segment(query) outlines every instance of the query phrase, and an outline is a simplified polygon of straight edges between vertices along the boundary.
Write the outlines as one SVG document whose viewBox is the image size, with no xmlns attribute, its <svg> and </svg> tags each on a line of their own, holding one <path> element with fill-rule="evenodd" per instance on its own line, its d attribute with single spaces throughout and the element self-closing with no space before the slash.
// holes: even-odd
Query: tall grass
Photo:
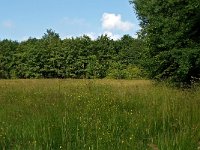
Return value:
<svg viewBox="0 0 200 150">
<path fill-rule="evenodd" d="M 157 150 L 195 150 L 200 149 L 200 89 L 193 90 L 180 90 L 169 88 L 163 85 L 154 85 L 149 81 L 135 80 L 137 81 L 119 80 L 49 80 L 0 80 L 0 149 L 31 149 L 35 150 L 46 149 L 67 149 L 108 150 L 126 149 L 135 150 Z"/>
</svg>

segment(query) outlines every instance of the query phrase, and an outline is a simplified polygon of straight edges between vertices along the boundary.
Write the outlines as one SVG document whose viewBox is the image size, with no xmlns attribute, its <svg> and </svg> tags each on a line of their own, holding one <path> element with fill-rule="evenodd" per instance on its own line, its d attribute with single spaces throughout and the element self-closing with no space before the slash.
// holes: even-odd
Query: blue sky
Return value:
<svg viewBox="0 0 200 150">
<path fill-rule="evenodd" d="M 41 38 L 47 29 L 53 29 L 57 33 L 59 33 L 60 37 L 63 38 L 75 36 L 80 36 L 84 34 L 88 35 L 92 38 L 95 38 L 102 34 L 106 34 L 112 38 L 115 39 L 121 38 L 120 37 L 125 34 L 129 34 L 134 37 L 136 32 L 139 28 L 138 23 L 134 11 L 128 0 L 0 0 L 0 39 L 9 39 L 16 40 L 20 41 L 25 40 L 31 37 Z"/>
</svg>

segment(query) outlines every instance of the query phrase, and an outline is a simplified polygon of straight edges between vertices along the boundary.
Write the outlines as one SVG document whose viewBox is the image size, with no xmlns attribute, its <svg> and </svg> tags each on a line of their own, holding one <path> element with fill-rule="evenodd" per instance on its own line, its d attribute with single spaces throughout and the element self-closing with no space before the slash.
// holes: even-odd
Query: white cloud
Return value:
<svg viewBox="0 0 200 150">
<path fill-rule="evenodd" d="M 108 35 L 107 36 L 114 40 L 117 40 L 121 38 L 122 37 L 118 34 L 113 34 L 112 32 L 106 31 L 102 34 L 104 35 Z"/>
<path fill-rule="evenodd" d="M 83 34 L 88 36 L 93 40 L 97 39 L 98 36 L 96 36 L 98 35 L 93 32 L 88 33 L 85 34 Z"/>
<path fill-rule="evenodd" d="M 98 35 L 93 32 L 88 32 L 90 33 L 86 33 L 75 35 L 77 34 L 72 35 L 74 34 L 68 35 L 61 35 L 60 38 L 63 39 L 69 38 L 69 39 L 73 38 L 82 37 L 84 35 L 88 36 L 89 37 L 93 40 L 97 39 Z"/>
<path fill-rule="evenodd" d="M 105 31 L 102 33 L 97 33 L 99 34 L 92 32 L 83 34 L 89 36 L 92 40 L 96 40 L 99 36 L 104 35 L 106 35 L 110 38 L 114 40 L 117 40 L 121 38 L 122 36 L 118 34 L 113 34 L 113 33 L 109 31 Z"/>
<path fill-rule="evenodd" d="M 134 26 L 134 24 L 130 22 L 126 21 L 123 21 L 122 18 L 120 14 L 108 13 L 104 13 L 101 20 L 102 22 L 102 28 L 106 30 L 111 30 L 115 29 L 124 31 L 128 31 L 132 29 Z"/>
<path fill-rule="evenodd" d="M 90 32 L 77 35 L 71 35 L 65 36 L 61 36 L 61 39 L 70 38 L 82 37 L 84 35 L 89 36 L 92 40 L 96 40 L 99 36 L 104 35 L 106 35 L 110 38 L 114 40 L 117 40 L 121 38 L 123 36 L 118 34 L 113 34 L 113 33 L 109 31 L 106 31 L 102 33 L 98 33 Z"/>
<path fill-rule="evenodd" d="M 7 20 L 2 23 L 3 27 L 8 28 L 13 28 L 14 27 L 14 23 L 10 20 Z"/>
<path fill-rule="evenodd" d="M 138 38 L 138 34 L 134 34 L 132 37 L 136 39 Z"/>
</svg>

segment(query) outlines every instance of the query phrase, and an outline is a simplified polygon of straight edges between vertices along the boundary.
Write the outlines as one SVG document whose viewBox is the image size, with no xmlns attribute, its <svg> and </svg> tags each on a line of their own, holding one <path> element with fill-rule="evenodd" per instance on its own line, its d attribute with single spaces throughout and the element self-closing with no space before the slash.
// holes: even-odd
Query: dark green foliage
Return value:
<svg viewBox="0 0 200 150">
<path fill-rule="evenodd" d="M 4 40 L 2 41 L 0 41 L 0 78 L 11 78 L 12 75 L 10 74 L 13 72 L 14 68 L 13 68 L 15 64 L 15 57 L 16 51 L 18 44 L 16 41 Z"/>
<path fill-rule="evenodd" d="M 80 37 L 61 40 L 58 34 L 51 30 L 47 30 L 47 31 L 41 39 L 31 38 L 27 40 L 22 42 L 18 42 L 6 40 L 0 41 L 0 78 L 104 78 L 108 76 L 116 78 L 115 76 L 111 75 L 114 70 L 123 70 L 123 72 L 127 72 L 126 70 L 132 66 L 136 67 L 139 71 L 140 69 L 141 54 L 143 50 L 143 43 L 139 40 L 126 35 L 117 41 L 110 39 L 107 35 L 103 35 L 99 37 L 95 40 L 91 40 L 90 37 L 83 35 L 85 36 Z M 130 78 L 126 74 L 118 78 Z M 132 76 L 138 77 L 137 73 Z M 120 65 L 113 65 L 118 64 Z"/>
<path fill-rule="evenodd" d="M 178 83 L 184 83 L 189 84 L 199 78 L 200 78 L 199 56 L 200 52 L 200 43 L 199 45 L 200 37 L 200 0 L 165 0 L 167 1 L 153 0 L 149 1 L 143 0 L 130 0 L 131 4 L 134 4 L 135 9 L 139 19 L 141 28 L 140 36 L 145 42 L 148 49 L 146 57 L 148 60 L 146 66 L 150 71 L 151 77 L 161 80 L 167 80 L 172 81 Z"/>
</svg>

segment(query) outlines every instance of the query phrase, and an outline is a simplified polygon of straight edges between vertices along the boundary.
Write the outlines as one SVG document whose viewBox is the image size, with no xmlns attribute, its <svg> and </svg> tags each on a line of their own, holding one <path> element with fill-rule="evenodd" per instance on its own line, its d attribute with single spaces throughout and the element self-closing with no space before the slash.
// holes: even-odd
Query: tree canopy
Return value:
<svg viewBox="0 0 200 150">
<path fill-rule="evenodd" d="M 159 0 L 132 0 L 129 2 L 133 5 L 137 15 L 140 22 L 141 29 L 139 37 L 144 41 L 148 49 L 146 54 L 145 59 L 147 59 L 145 66 L 150 71 L 150 77 L 155 79 L 162 80 L 166 80 L 171 81 L 177 83 L 190 84 L 194 81 L 199 80 L 200 76 L 200 0 L 167 0 L 163 1 Z"/>
<path fill-rule="evenodd" d="M 20 42 L 8 40 L 4 40 L 0 41 L 0 79 L 3 78 L 105 78 L 105 77 L 122 79 L 125 78 L 129 79 L 134 78 L 139 78 L 143 76 L 142 69 L 140 63 L 141 55 L 143 47 L 143 43 L 139 40 L 132 37 L 128 35 L 124 35 L 121 39 L 115 41 L 111 39 L 106 35 L 99 36 L 96 40 L 92 40 L 89 36 L 83 35 L 82 37 L 61 39 L 60 38 L 59 34 L 49 28 L 41 39 L 31 38 L 25 41 Z"/>
</svg>

